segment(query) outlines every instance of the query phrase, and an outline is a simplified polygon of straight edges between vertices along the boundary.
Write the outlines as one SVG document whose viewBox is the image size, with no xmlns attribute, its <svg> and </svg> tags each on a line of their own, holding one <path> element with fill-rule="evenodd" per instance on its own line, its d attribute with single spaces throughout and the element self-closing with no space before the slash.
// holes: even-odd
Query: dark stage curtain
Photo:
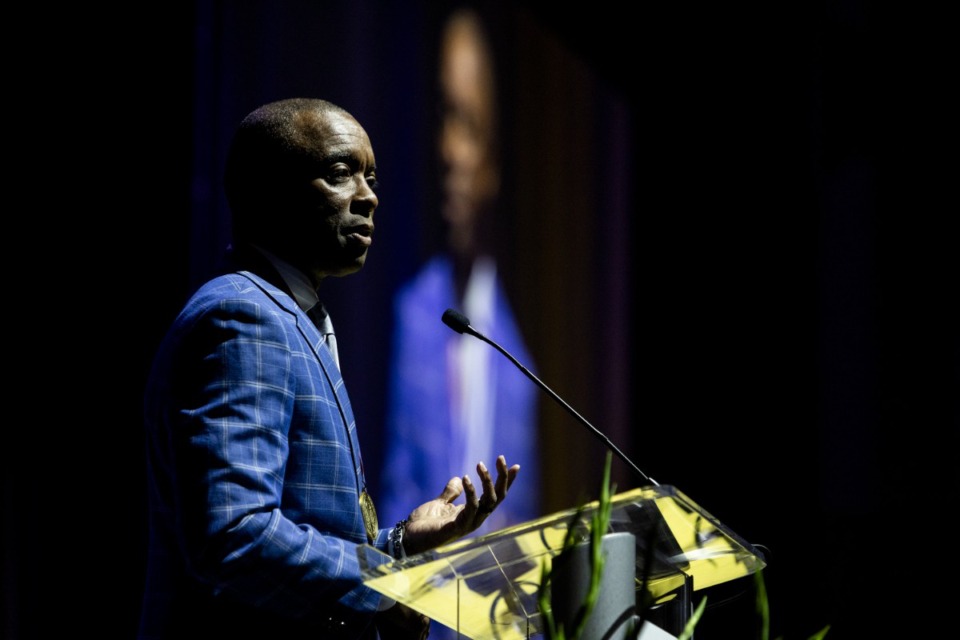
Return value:
<svg viewBox="0 0 960 640">
<path fill-rule="evenodd" d="M 767 555 L 773 637 L 799 640 L 832 623 L 831 638 L 923 636 L 937 618 L 957 479 L 949 475 L 958 422 L 956 206 L 942 120 L 949 74 L 943 73 L 946 20 L 876 2 L 770 3 L 637 8 L 637 17 L 606 5 L 570 9 L 530 1 L 479 3 L 493 22 L 501 65 L 506 218 L 498 236 L 503 276 L 541 378 L 662 484 L 675 485 Z M 16 157 L 15 171 L 37 173 L 41 158 L 56 168 L 27 192 L 22 209 L 40 225 L 37 255 L 24 248 L 20 264 L 53 255 L 53 273 L 23 270 L 19 282 L 52 283 L 41 296 L 23 295 L 41 314 L 43 350 L 16 362 L 3 474 L 3 637 L 66 637 L 64 629 L 101 637 L 134 636 L 147 549 L 140 397 L 152 351 L 187 295 L 216 265 L 230 231 L 220 178 L 228 137 L 243 115 L 263 102 L 295 95 L 327 97 L 355 114 L 372 136 L 382 187 L 375 245 L 364 270 L 326 289 L 374 493 L 385 407 L 392 295 L 437 246 L 435 37 L 447 3 L 361 0 L 350 2 L 201 0 L 37 17 L 30 43 L 56 52 L 28 84 L 10 86 L 11 95 L 33 98 L 35 84 L 45 88 L 43 115 L 28 118 L 17 110 L 16 134 L 43 137 L 44 144 Z M 545 513 L 596 497 L 606 450 L 545 395 L 540 418 Z M 747 581 L 716 590 L 696 636 L 700 640 L 756 637 L 752 585 Z M 615 460 L 613 475 L 620 491 L 644 484 Z M 46 313 L 66 296 L 70 316 Z"/>
</svg>

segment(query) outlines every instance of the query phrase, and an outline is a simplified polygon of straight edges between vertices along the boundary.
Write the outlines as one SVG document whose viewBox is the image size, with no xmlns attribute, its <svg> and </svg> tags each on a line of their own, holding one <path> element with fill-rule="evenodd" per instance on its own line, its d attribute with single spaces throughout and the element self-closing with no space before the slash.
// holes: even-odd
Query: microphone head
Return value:
<svg viewBox="0 0 960 640">
<path fill-rule="evenodd" d="M 448 309 L 442 314 L 442 320 L 447 326 L 461 334 L 468 330 L 470 326 L 470 321 L 465 315 L 453 309 Z"/>
</svg>

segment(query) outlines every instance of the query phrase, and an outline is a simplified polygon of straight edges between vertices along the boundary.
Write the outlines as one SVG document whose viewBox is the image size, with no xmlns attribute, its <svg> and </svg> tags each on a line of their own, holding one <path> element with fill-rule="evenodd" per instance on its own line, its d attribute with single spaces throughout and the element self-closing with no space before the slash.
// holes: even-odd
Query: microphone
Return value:
<svg viewBox="0 0 960 640">
<path fill-rule="evenodd" d="M 442 320 L 448 327 L 461 334 L 467 334 L 477 338 L 491 345 L 506 357 L 527 376 L 597 437 L 636 473 L 646 481 L 658 486 L 657 482 L 648 476 L 601 432 L 583 417 L 501 346 L 472 327 L 468 318 L 463 314 L 453 309 L 447 309 L 442 316 Z"/>
</svg>

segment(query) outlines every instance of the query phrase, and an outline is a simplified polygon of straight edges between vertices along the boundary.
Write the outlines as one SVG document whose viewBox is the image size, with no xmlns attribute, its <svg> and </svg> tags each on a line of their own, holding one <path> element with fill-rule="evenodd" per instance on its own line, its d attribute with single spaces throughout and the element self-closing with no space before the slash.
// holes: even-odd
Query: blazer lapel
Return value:
<svg viewBox="0 0 960 640">
<path fill-rule="evenodd" d="M 251 271 L 238 272 L 249 279 L 283 310 L 290 314 L 298 330 L 318 359 L 322 370 L 334 394 L 347 435 L 357 475 L 359 493 L 365 486 L 365 480 L 354 416 L 351 405 L 341 373 L 329 350 L 324 346 L 323 337 L 313 322 L 290 295 Z"/>
</svg>

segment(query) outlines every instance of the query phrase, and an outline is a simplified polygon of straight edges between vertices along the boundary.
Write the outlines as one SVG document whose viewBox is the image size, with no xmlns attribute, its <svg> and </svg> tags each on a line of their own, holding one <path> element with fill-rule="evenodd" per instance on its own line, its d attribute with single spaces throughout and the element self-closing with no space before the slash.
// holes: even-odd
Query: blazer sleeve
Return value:
<svg viewBox="0 0 960 640">
<path fill-rule="evenodd" d="M 356 546 L 366 541 L 344 534 L 356 520 L 356 501 L 352 513 L 340 513 L 332 506 L 357 499 L 356 479 L 342 477 L 343 456 L 350 445 L 331 392 L 306 390 L 305 384 L 317 384 L 307 367 L 319 366 L 290 313 L 263 300 L 238 296 L 195 305 L 194 312 L 182 318 L 159 392 L 153 404 L 162 437 L 154 439 L 163 453 L 156 457 L 168 480 L 165 499 L 188 573 L 214 591 L 288 617 L 326 616 L 333 607 L 341 615 L 369 616 L 380 605 L 381 595 L 362 586 Z M 314 456 L 300 467 L 311 469 L 310 477 L 287 477 L 291 437 Z M 379 530 L 375 546 L 386 549 L 387 529 Z"/>
</svg>

